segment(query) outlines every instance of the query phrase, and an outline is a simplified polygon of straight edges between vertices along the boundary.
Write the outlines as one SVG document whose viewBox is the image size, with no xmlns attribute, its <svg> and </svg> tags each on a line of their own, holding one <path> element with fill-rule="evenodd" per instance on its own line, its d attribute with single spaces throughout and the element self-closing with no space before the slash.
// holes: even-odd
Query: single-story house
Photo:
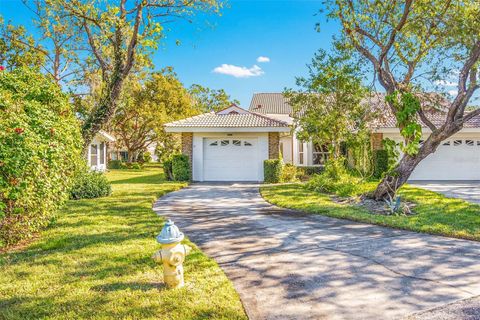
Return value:
<svg viewBox="0 0 480 320">
<path fill-rule="evenodd" d="M 109 160 L 119 160 L 124 162 L 128 162 L 129 160 L 129 153 L 127 149 L 117 143 L 115 143 L 109 148 L 108 159 Z M 156 143 L 152 143 L 146 148 L 146 152 L 148 152 L 151 156 L 151 158 L 153 162 L 157 162 L 158 160 L 158 156 L 155 151 L 156 151 L 157 144 Z"/>
<path fill-rule="evenodd" d="M 182 152 L 191 158 L 193 181 L 263 181 L 263 160 L 279 158 L 280 151 L 284 162 L 300 166 L 322 166 L 325 162 L 328 153 L 325 146 L 309 142 L 302 142 L 297 139 L 293 128 L 292 108 L 282 93 L 255 93 L 251 101 L 249 111 L 234 105 L 222 111 L 208 113 L 166 124 L 166 132 L 182 133 Z M 436 152 L 422 161 L 411 175 L 411 180 L 480 180 L 480 116 L 469 121 L 462 130 L 443 143 Z M 382 148 L 382 139 L 388 138 L 398 141 L 402 141 L 394 115 L 389 112 L 382 94 L 376 94 L 367 100 L 373 107 L 382 111 L 382 115 L 372 124 L 372 132 L 371 142 L 374 149 Z M 426 115 L 435 124 L 440 125 L 447 113 L 433 108 L 427 108 Z M 425 140 L 430 131 L 425 125 L 422 132 Z"/>
<path fill-rule="evenodd" d="M 105 171 L 107 168 L 107 154 L 108 144 L 114 142 L 115 138 L 109 134 L 102 130 L 100 130 L 95 136 L 90 145 L 87 152 L 87 161 L 88 165 L 92 170 L 97 171 Z"/>
</svg>

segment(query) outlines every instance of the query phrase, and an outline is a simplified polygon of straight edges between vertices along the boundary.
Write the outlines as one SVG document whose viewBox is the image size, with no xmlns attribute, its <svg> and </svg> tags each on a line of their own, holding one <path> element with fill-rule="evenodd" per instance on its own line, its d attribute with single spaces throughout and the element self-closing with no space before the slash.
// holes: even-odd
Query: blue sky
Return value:
<svg viewBox="0 0 480 320">
<path fill-rule="evenodd" d="M 285 1 L 267 0 L 263 1 L 231 0 L 220 16 L 203 14 L 194 18 L 193 23 L 179 21 L 166 25 L 169 30 L 161 46 L 152 59 L 157 69 L 172 65 L 182 81 L 187 87 L 194 83 L 217 89 L 223 88 L 234 98 L 240 101 L 242 107 L 248 107 L 253 92 L 280 92 L 286 87 L 294 87 L 295 77 L 306 73 L 306 67 L 316 50 L 320 48 L 329 49 L 332 36 L 340 31 L 336 22 L 328 22 L 323 14 L 318 14 L 322 6 L 321 1 L 308 0 L 302 1 Z M 23 6 L 20 0 L 0 0 L 0 13 L 15 24 L 23 24 L 31 27 L 29 13 Z M 316 22 L 321 22 L 321 33 L 316 32 L 315 27 Z M 267 57 L 270 62 L 257 62 L 258 57 Z M 180 46 L 175 43 L 180 40 Z"/>
</svg>

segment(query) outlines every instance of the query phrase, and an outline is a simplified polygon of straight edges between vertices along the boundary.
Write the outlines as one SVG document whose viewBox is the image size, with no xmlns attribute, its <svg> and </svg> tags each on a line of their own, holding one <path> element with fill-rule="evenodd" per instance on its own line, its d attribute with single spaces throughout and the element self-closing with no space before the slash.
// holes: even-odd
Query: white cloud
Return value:
<svg viewBox="0 0 480 320">
<path fill-rule="evenodd" d="M 457 83 L 451 81 L 443 80 L 436 80 L 435 83 L 437 85 L 448 87 L 458 86 L 457 85 Z"/>
<path fill-rule="evenodd" d="M 456 96 L 458 94 L 458 90 L 450 90 L 449 89 L 448 94 L 452 96 Z"/>
<path fill-rule="evenodd" d="M 270 58 L 265 56 L 259 56 L 256 61 L 259 63 L 265 63 L 270 62 Z"/>
<path fill-rule="evenodd" d="M 215 68 L 214 68 L 212 72 L 221 74 L 230 75 L 237 78 L 244 78 L 260 76 L 264 74 L 264 72 L 259 66 L 255 65 L 254 65 L 250 68 L 245 67 L 241 66 L 237 66 L 228 64 L 222 64 L 222 65 Z"/>
</svg>

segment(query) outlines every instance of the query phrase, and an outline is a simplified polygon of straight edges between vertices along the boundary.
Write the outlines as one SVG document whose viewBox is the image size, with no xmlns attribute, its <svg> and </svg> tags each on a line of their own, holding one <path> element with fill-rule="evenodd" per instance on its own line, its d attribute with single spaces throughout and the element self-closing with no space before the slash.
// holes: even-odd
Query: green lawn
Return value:
<svg viewBox="0 0 480 320">
<path fill-rule="evenodd" d="M 159 168 L 146 168 L 145 170 L 117 171 L 110 172 L 108 176 L 113 185 L 113 193 L 110 197 L 90 200 L 70 201 L 53 225 L 40 235 L 39 239 L 24 249 L 0 255 L 0 319 L 150 319 L 246 319 L 239 297 L 232 285 L 215 262 L 207 257 L 192 244 L 187 241 L 194 249 L 185 262 L 186 288 L 170 291 L 163 286 L 162 267 L 154 263 L 150 256 L 161 246 L 154 240 L 164 222 L 151 211 L 152 202 L 159 196 L 182 187 L 182 183 L 166 183 Z"/>
<path fill-rule="evenodd" d="M 286 185 L 275 185 L 263 186 L 261 190 L 262 196 L 269 202 L 278 206 L 332 217 L 364 222 L 402 229 L 474 240 L 480 240 L 480 206 L 457 199 L 451 199 L 437 193 L 409 186 L 404 186 L 399 193 L 404 199 L 418 203 L 414 210 L 417 215 L 407 216 L 392 216 L 374 215 L 361 208 L 349 205 L 342 205 L 331 201 L 330 196 L 309 190 L 302 184 L 288 184 Z M 370 183 L 368 189 L 376 185 Z"/>
</svg>

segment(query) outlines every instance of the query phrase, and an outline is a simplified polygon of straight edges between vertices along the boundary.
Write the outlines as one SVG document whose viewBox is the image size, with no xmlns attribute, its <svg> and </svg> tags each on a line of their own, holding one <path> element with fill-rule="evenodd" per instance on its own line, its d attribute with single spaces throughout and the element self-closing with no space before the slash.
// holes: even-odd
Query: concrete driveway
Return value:
<svg viewBox="0 0 480 320">
<path fill-rule="evenodd" d="M 408 183 L 425 189 L 441 193 L 448 197 L 455 198 L 459 198 L 474 203 L 480 203 L 480 181 L 409 181 Z"/>
<path fill-rule="evenodd" d="M 410 316 L 414 319 L 480 319 L 480 309 L 474 308 L 474 318 L 470 317 L 471 305 L 478 305 L 478 298 L 454 303 L 459 300 L 480 296 L 480 243 L 414 233 L 280 209 L 270 205 L 260 197 L 257 185 L 239 184 L 194 184 L 189 187 L 162 197 L 154 204 L 154 210 L 159 214 L 173 219 L 182 230 L 210 256 L 216 260 L 233 282 L 251 319 L 395 319 Z M 453 318 L 440 317 L 448 312 L 453 313 Z M 419 311 L 436 308 L 414 316 Z M 442 307 L 453 302 L 453 307 Z"/>
</svg>

